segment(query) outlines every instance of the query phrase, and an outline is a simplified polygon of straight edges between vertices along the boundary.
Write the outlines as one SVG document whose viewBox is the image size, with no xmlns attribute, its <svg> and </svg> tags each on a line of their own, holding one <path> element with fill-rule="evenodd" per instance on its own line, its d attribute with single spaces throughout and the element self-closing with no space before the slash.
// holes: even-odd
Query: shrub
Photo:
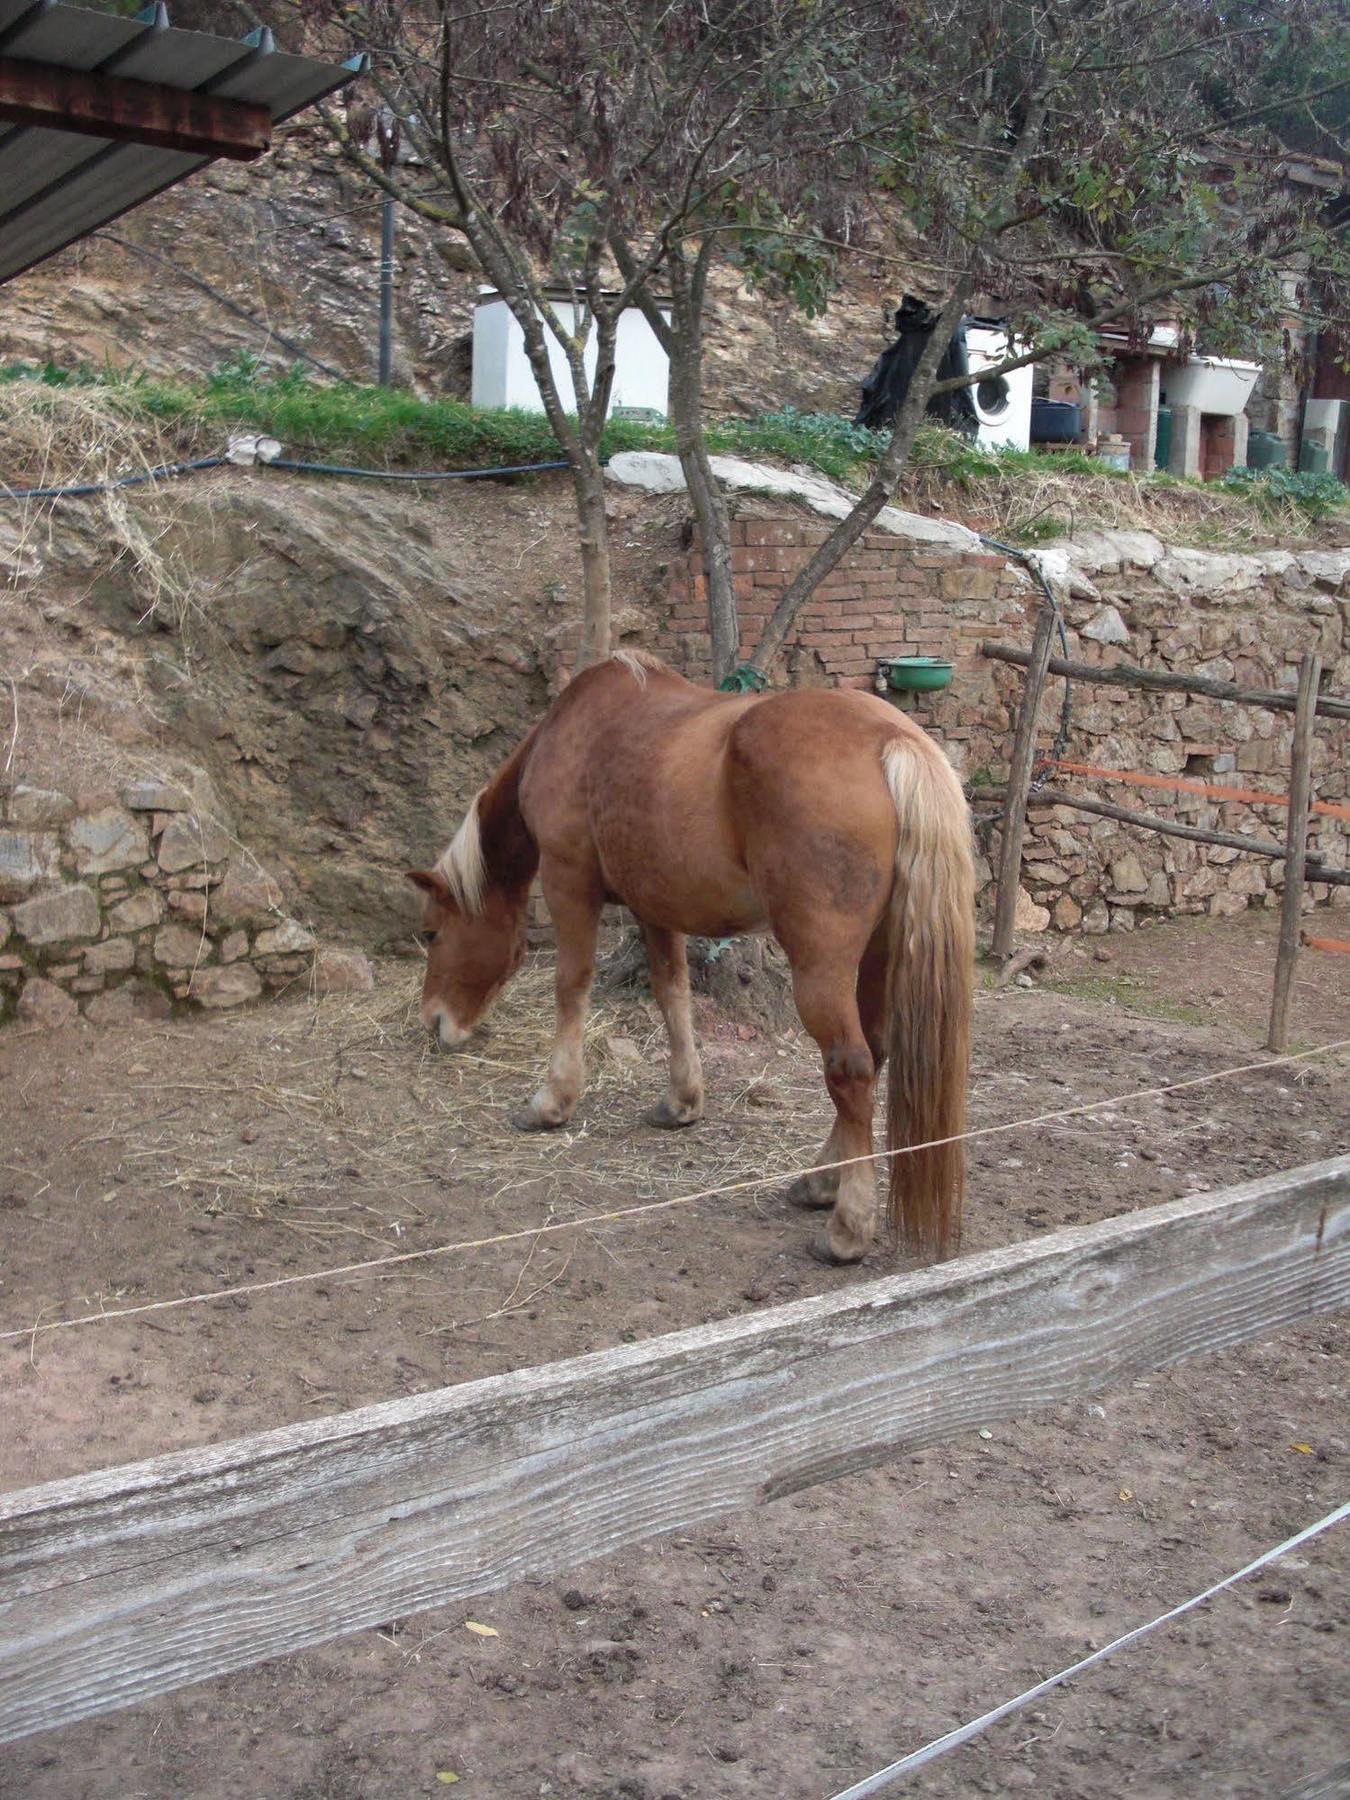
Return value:
<svg viewBox="0 0 1350 1800">
<path fill-rule="evenodd" d="M 1298 471 L 1280 467 L 1257 469 L 1245 466 L 1231 468 L 1222 483 L 1228 491 L 1245 495 L 1258 504 L 1274 509 L 1284 506 L 1292 507 L 1313 519 L 1325 518 L 1350 502 L 1350 491 L 1339 479 L 1327 472 Z"/>
</svg>

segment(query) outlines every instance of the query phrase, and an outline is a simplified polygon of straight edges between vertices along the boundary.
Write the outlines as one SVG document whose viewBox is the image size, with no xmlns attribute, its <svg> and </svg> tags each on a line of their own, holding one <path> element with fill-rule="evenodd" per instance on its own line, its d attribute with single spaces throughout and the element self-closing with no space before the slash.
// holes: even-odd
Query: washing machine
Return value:
<svg viewBox="0 0 1350 1800">
<path fill-rule="evenodd" d="M 985 449 L 1012 448 L 1026 451 L 1030 446 L 1031 412 L 1033 393 L 1033 364 L 1006 373 L 980 380 L 971 391 L 978 420 L 977 442 Z M 1008 354 L 1009 337 L 999 321 L 972 319 L 966 322 L 966 344 L 970 372 L 997 366 Z"/>
</svg>

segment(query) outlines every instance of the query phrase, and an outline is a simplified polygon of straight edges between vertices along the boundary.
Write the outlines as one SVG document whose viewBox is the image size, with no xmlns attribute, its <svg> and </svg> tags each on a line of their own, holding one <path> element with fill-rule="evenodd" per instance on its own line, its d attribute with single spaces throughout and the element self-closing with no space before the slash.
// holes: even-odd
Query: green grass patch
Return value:
<svg viewBox="0 0 1350 1800">
<path fill-rule="evenodd" d="M 1292 508 L 1314 519 L 1328 518 L 1350 504 L 1350 490 L 1335 476 L 1327 472 L 1299 471 L 1276 467 L 1261 470 L 1243 466 L 1232 468 L 1224 478 L 1223 485 L 1228 491 L 1248 498 L 1257 508 L 1275 516 L 1285 508 Z"/>
<path fill-rule="evenodd" d="M 248 428 L 277 437 L 292 455 L 361 460 L 381 466 L 476 467 L 557 459 L 561 451 L 544 415 L 515 410 L 482 410 L 452 398 L 425 400 L 405 390 L 318 380 L 302 368 L 270 375 L 246 355 L 224 365 L 202 382 L 173 381 L 85 366 L 0 364 L 0 385 L 24 379 L 55 388 L 98 387 L 115 392 L 122 410 L 187 430 Z M 889 436 L 854 425 L 844 417 L 785 409 L 755 417 L 711 420 L 706 428 L 710 451 L 788 464 L 807 464 L 833 479 L 856 486 L 868 480 Z M 939 426 L 924 426 L 918 434 L 912 458 L 915 470 L 933 472 L 961 488 L 992 478 L 1077 473 L 1105 474 L 1102 466 L 1085 457 L 984 451 Z M 608 425 L 601 449 L 606 456 L 625 450 L 674 450 L 670 427 L 617 420 Z M 1043 535 L 1055 535 L 1057 525 L 1044 525 Z"/>
<path fill-rule="evenodd" d="M 196 453 L 239 429 L 277 437 L 291 459 L 402 469 L 480 469 L 560 460 L 561 451 L 544 415 L 515 410 L 487 411 L 452 398 L 424 400 L 405 390 L 322 380 L 300 367 L 276 375 L 244 355 L 199 381 L 170 380 L 83 366 L 0 364 L 0 384 L 24 382 L 55 389 L 97 389 L 130 425 L 139 416 Z M 1129 476 L 1079 452 L 990 451 L 931 421 L 920 426 L 905 474 L 900 505 L 931 505 L 984 518 L 984 528 L 1019 544 L 1041 544 L 1066 535 L 1077 521 L 1155 528 L 1176 539 L 1219 546 L 1258 529 L 1298 531 L 1343 509 L 1347 490 L 1331 477 L 1236 469 L 1223 484 L 1185 484 L 1161 472 Z M 838 415 L 802 412 L 790 407 L 754 417 L 710 420 L 706 430 L 710 451 L 781 464 L 805 465 L 856 490 L 869 480 L 889 438 Z M 626 450 L 674 451 L 670 427 L 615 419 L 606 429 L 601 448 L 604 458 Z M 1171 497 L 1169 516 L 1153 515 Z M 1184 505 L 1190 488 L 1196 489 L 1195 506 Z"/>
<path fill-rule="evenodd" d="M 478 468 L 558 460 L 562 452 L 544 416 L 517 410 L 483 410 L 454 399 L 423 400 L 405 390 L 358 384 L 317 382 L 301 371 L 265 377 L 246 358 L 222 367 L 202 383 L 177 382 L 84 369 L 66 370 L 51 364 L 38 368 L 15 364 L 0 367 L 0 383 L 30 379 L 55 388 L 100 386 L 115 393 L 120 409 L 197 436 L 246 428 L 277 437 L 290 456 L 302 459 L 349 461 L 375 467 Z M 670 447 L 667 430 L 619 420 L 608 426 L 601 452 Z"/>
<path fill-rule="evenodd" d="M 1082 999 L 1098 1004 L 1115 1006 L 1130 1014 L 1198 1026 L 1210 1025 L 1214 1022 L 1213 1015 L 1200 1008 L 1173 1001 L 1161 995 L 1147 991 L 1147 985 L 1141 978 L 1123 974 L 1087 974 L 1076 976 L 1053 976 L 1039 983 L 1044 990 Z"/>
</svg>

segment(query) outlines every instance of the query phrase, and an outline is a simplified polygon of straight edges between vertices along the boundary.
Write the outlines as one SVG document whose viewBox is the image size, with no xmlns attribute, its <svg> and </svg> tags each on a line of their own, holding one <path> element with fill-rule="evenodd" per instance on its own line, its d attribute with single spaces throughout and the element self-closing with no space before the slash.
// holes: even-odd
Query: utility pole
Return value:
<svg viewBox="0 0 1350 1800">
<path fill-rule="evenodd" d="M 380 285 L 379 320 L 378 381 L 381 386 L 390 386 L 392 379 L 394 218 L 396 203 L 392 196 L 386 196 L 383 203 L 379 275 Z M 376 121 L 376 134 L 380 161 L 386 175 L 392 171 L 397 161 L 400 138 L 399 122 L 388 108 L 381 108 Z"/>
</svg>

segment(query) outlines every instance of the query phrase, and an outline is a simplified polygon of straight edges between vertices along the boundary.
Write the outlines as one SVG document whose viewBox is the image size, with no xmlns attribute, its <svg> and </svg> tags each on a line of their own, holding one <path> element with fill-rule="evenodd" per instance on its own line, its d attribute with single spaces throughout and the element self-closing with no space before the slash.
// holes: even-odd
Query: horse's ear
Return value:
<svg viewBox="0 0 1350 1800">
<path fill-rule="evenodd" d="M 452 900 L 451 890 L 444 876 L 438 870 L 405 870 L 405 879 L 420 890 L 447 904 Z"/>
</svg>

